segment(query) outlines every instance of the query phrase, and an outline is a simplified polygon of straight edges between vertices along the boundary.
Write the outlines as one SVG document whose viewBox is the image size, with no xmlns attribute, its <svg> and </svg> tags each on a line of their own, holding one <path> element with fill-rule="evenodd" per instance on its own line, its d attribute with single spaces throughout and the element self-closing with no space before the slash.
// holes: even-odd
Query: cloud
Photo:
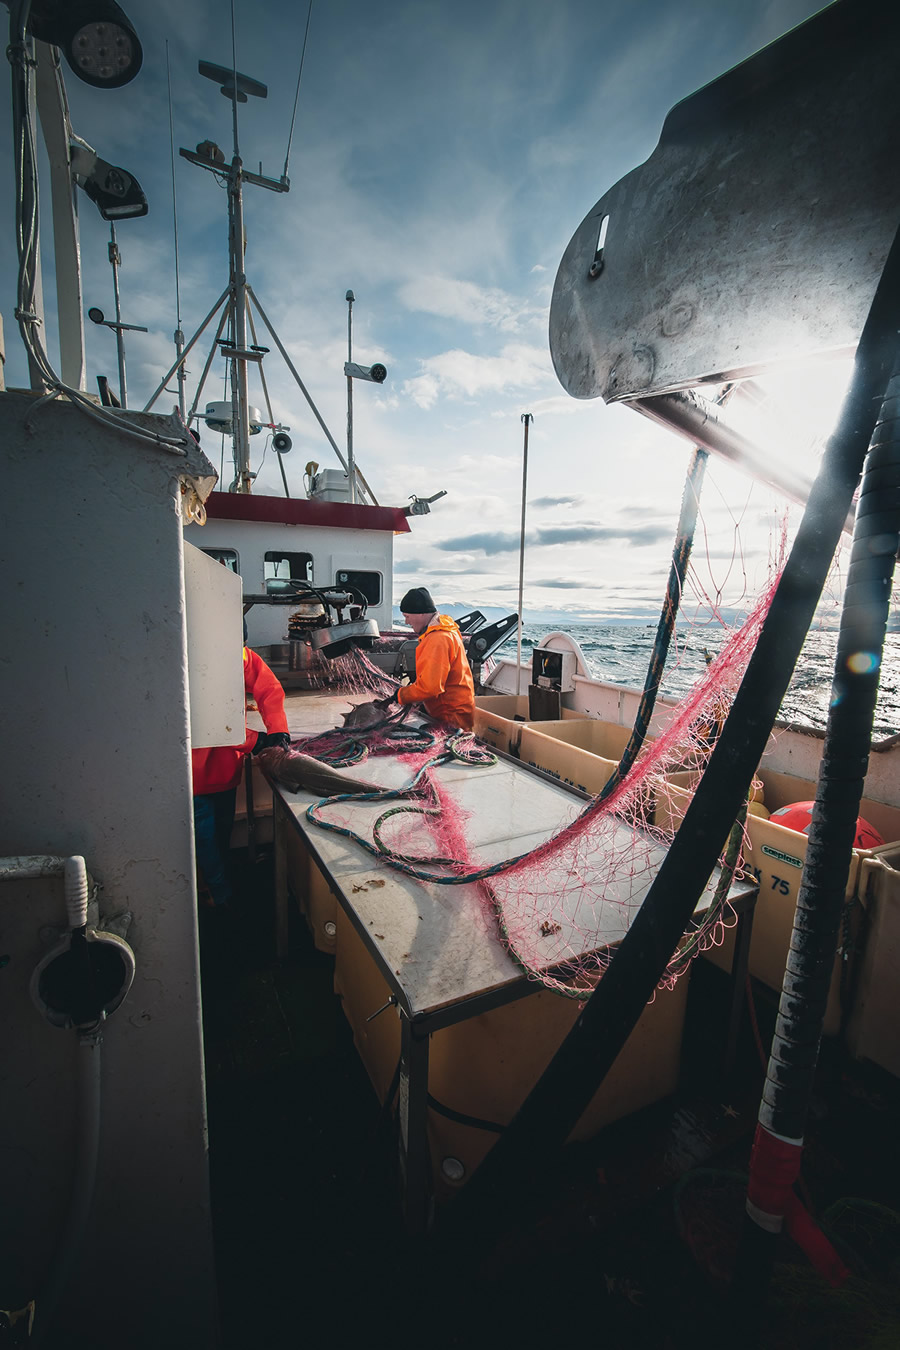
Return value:
<svg viewBox="0 0 900 1350">
<path fill-rule="evenodd" d="M 527 580 L 528 591 L 532 592 L 542 589 L 565 590 L 572 590 L 591 593 L 599 591 L 606 595 L 618 588 L 610 587 L 605 583 L 571 579 L 536 579 L 532 577 Z M 493 587 L 494 590 L 511 591 L 518 591 L 518 583 L 505 583 Z M 633 594 L 634 587 L 624 588 L 629 595 Z"/>
<path fill-rule="evenodd" d="M 426 570 L 426 566 L 420 558 L 404 559 L 394 558 L 393 571 L 395 575 L 399 573 L 420 573 Z"/>
<path fill-rule="evenodd" d="M 584 590 L 593 588 L 590 584 L 580 580 L 549 579 L 545 580 L 537 580 L 532 578 L 529 581 L 530 588 L 555 589 L 562 589 L 560 590 L 573 589 Z"/>
<path fill-rule="evenodd" d="M 493 395 L 531 388 L 552 376 L 549 357 L 545 349 L 525 344 L 507 344 L 498 355 L 481 356 L 465 350 L 455 349 L 421 361 L 419 374 L 404 383 L 403 392 L 421 408 L 427 410 L 433 407 L 439 397 L 472 399 L 487 394 Z"/>
<path fill-rule="evenodd" d="M 573 506 L 581 505 L 585 499 L 580 496 L 565 496 L 551 497 L 547 496 L 534 499 L 529 501 L 529 506 L 539 509 L 549 508 L 566 505 Z"/>
<path fill-rule="evenodd" d="M 655 544 L 670 537 L 671 533 L 669 527 L 651 525 L 632 527 L 603 526 L 584 524 L 580 525 L 541 527 L 526 535 L 526 547 L 531 548 L 577 543 L 623 541 L 636 547 Z M 435 547 L 444 551 L 465 551 L 480 550 L 489 555 L 517 550 L 520 546 L 520 534 L 511 532 L 490 532 L 486 531 L 437 542 Z"/>
<path fill-rule="evenodd" d="M 519 332 L 526 318 L 532 313 L 522 300 L 495 287 L 486 287 L 464 280 L 426 275 L 415 277 L 401 286 L 398 291 L 399 300 L 410 309 L 473 325 L 491 327 L 507 332 Z"/>
<path fill-rule="evenodd" d="M 446 569 L 434 566 L 429 569 L 429 576 L 433 578 L 439 577 L 450 578 L 455 578 L 461 576 L 476 576 L 483 577 L 491 575 L 486 569 L 484 565 L 478 566 L 464 566 Z"/>
<path fill-rule="evenodd" d="M 453 552 L 461 550 L 481 550 L 488 555 L 512 551 L 519 548 L 520 536 L 512 533 L 486 532 L 451 539 L 436 543 L 436 547 L 442 551 Z"/>
</svg>

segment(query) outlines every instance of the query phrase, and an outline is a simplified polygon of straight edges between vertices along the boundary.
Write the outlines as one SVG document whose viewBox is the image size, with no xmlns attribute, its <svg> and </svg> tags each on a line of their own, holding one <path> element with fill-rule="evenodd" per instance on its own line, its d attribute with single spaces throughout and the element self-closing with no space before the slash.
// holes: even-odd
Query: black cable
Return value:
<svg viewBox="0 0 900 1350">
<path fill-rule="evenodd" d="M 445 1105 L 428 1093 L 427 1098 L 428 1105 L 439 1114 L 452 1121 L 463 1125 L 485 1131 L 502 1134 L 507 1127 L 498 1123 L 469 1115 L 458 1111 Z"/>
</svg>

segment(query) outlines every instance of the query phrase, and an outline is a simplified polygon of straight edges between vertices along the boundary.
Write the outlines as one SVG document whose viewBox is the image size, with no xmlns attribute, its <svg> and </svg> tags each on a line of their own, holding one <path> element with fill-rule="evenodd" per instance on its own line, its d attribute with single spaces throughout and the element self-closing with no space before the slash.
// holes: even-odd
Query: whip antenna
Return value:
<svg viewBox="0 0 900 1350">
<path fill-rule="evenodd" d="M 298 78 L 291 120 L 283 174 L 283 179 L 288 177 L 288 167 L 297 108 L 304 61 L 308 38 L 313 0 L 309 0 L 308 12 L 298 74 Z"/>
<path fill-rule="evenodd" d="M 232 98 L 233 118 L 234 153 L 235 159 L 239 157 L 238 122 L 238 103 L 240 95 L 236 65 L 235 16 L 234 0 L 231 0 L 231 23 L 232 57 L 233 94 Z"/>
<path fill-rule="evenodd" d="M 181 323 L 180 302 L 179 250 L 178 243 L 177 208 L 174 139 L 173 108 L 169 58 L 169 45 L 166 39 L 166 61 L 169 117 L 173 213 L 176 308 L 176 328 L 174 339 L 179 364 L 177 373 L 179 408 L 183 419 L 185 411 L 185 387 L 186 373 L 181 359 L 184 343 L 184 336 Z"/>
</svg>

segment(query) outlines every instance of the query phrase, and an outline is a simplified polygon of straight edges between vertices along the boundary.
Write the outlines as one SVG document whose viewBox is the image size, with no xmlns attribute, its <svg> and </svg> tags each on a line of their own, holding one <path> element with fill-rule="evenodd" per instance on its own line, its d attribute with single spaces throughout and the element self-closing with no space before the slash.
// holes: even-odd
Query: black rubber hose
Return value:
<svg viewBox="0 0 900 1350">
<path fill-rule="evenodd" d="M 676 621 L 693 544 L 700 496 L 708 459 L 708 452 L 697 446 L 691 458 L 686 479 L 665 597 L 659 620 L 640 702 L 631 735 L 617 766 L 599 794 L 599 800 L 605 800 L 619 784 L 631 769 L 642 747 L 648 731 L 662 679 Z"/>
<path fill-rule="evenodd" d="M 900 368 L 894 373 L 869 452 L 858 505 L 840 627 L 831 700 L 804 872 L 801 882 L 781 1001 L 760 1113 L 760 1124 L 786 1138 L 802 1137 L 836 951 L 852 849 L 867 768 L 900 529 Z"/>
<path fill-rule="evenodd" d="M 835 663 L 832 694 L 804 870 L 801 881 L 777 1019 L 761 1102 L 747 1194 L 747 1212 L 736 1262 L 732 1294 L 741 1348 L 760 1344 L 768 1285 L 793 1181 L 799 1173 L 804 1136 L 843 911 L 847 879 L 867 767 L 896 557 L 900 540 L 900 366 L 891 379 L 866 462 L 854 529 Z"/>
<path fill-rule="evenodd" d="M 727 720 L 681 826 L 638 913 L 608 969 L 545 1073 L 453 1207 L 461 1220 L 468 1206 L 489 1188 L 511 1197 L 513 1184 L 533 1175 L 533 1161 L 548 1149 L 563 1144 L 616 1059 L 650 998 L 692 915 L 696 902 L 709 878 L 764 751 L 821 594 L 860 475 L 895 362 L 900 315 L 900 242 L 895 238 L 859 342 L 851 385 L 836 430 L 830 439 L 777 591 Z"/>
</svg>

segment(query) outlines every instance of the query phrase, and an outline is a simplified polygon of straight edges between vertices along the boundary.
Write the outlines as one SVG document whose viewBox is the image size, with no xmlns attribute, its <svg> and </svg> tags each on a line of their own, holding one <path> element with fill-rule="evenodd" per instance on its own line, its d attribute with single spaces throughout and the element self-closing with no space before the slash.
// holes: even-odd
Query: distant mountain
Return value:
<svg viewBox="0 0 900 1350">
<path fill-rule="evenodd" d="M 564 630 L 581 626 L 601 624 L 612 626 L 639 626 L 656 622 L 657 615 L 637 615 L 625 617 L 580 618 L 564 611 L 525 609 L 524 624 L 555 625 Z M 477 610 L 485 616 L 486 623 L 491 624 L 515 612 L 514 609 L 483 605 L 459 603 L 439 606 L 439 611 L 455 619 Z M 402 617 L 398 608 L 394 605 L 393 616 L 395 623 L 402 624 Z"/>
<path fill-rule="evenodd" d="M 556 626 L 565 631 L 585 626 L 656 626 L 660 614 L 648 608 L 645 612 L 622 616 L 579 617 L 565 611 L 525 608 L 524 625 Z M 456 619 L 477 609 L 484 615 L 487 624 L 494 623 L 514 611 L 513 607 L 504 608 L 466 602 L 439 606 L 440 611 Z M 825 606 L 816 615 L 815 628 L 837 631 L 841 616 Z M 717 612 L 728 625 L 744 617 L 745 611 L 724 607 Z M 890 613 L 887 625 L 888 633 L 900 632 L 900 611 Z M 395 623 L 402 626 L 402 619 L 398 607 L 393 606 L 393 618 Z M 684 613 L 679 618 L 679 622 L 690 622 L 691 615 Z"/>
</svg>

